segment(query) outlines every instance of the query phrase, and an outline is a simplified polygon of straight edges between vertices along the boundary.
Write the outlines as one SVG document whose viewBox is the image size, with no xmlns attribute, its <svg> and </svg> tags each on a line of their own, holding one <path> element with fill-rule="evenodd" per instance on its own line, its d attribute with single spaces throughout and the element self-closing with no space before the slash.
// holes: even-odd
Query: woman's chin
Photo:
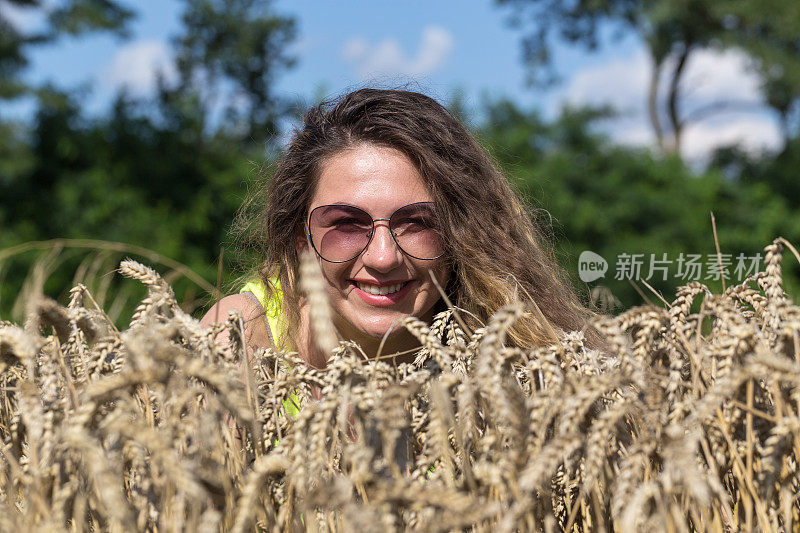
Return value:
<svg viewBox="0 0 800 533">
<path fill-rule="evenodd" d="M 375 326 L 362 329 L 361 333 L 368 337 L 379 340 L 385 338 L 390 339 L 405 330 L 402 326 L 395 324 L 393 325 L 379 326 Z"/>
<path fill-rule="evenodd" d="M 388 340 L 393 339 L 406 330 L 397 320 L 386 320 L 365 321 L 360 323 L 351 324 L 351 328 L 356 331 L 351 331 L 356 334 L 355 337 L 361 337 L 366 341 L 381 341 L 385 336 Z M 352 339 L 357 341 L 357 338 Z"/>
<path fill-rule="evenodd" d="M 352 322 L 342 319 L 341 315 L 336 322 L 337 328 L 344 337 L 356 342 L 360 342 L 369 344 L 380 343 L 385 337 L 388 342 L 397 339 L 405 332 L 407 333 L 406 328 L 402 326 L 396 316 L 390 317 L 383 317 L 373 320 L 361 320 L 356 322 Z"/>
</svg>

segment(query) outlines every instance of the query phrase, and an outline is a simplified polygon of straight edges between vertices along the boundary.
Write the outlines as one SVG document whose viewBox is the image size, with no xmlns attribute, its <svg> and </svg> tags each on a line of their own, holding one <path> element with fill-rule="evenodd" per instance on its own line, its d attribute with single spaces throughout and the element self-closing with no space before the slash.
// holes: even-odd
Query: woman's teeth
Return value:
<svg viewBox="0 0 800 533">
<path fill-rule="evenodd" d="M 385 295 L 397 292 L 405 285 L 405 282 L 381 287 L 360 282 L 357 283 L 358 288 L 364 291 L 374 295 Z"/>
</svg>

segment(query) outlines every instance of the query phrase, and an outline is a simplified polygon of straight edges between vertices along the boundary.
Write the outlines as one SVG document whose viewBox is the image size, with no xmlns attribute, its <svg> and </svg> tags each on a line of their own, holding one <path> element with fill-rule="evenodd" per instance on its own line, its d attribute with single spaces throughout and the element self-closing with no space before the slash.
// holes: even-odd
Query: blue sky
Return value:
<svg viewBox="0 0 800 533">
<path fill-rule="evenodd" d="M 642 145 L 653 141 L 643 112 L 650 65 L 643 48 L 633 36 L 620 41 L 607 40 L 599 53 L 589 54 L 563 46 L 555 47 L 555 58 L 565 82 L 547 93 L 526 88 L 519 33 L 507 24 L 511 9 L 498 7 L 490 0 L 459 1 L 453 0 L 391 2 L 345 1 L 300 1 L 280 0 L 274 3 L 275 11 L 297 18 L 298 36 L 290 51 L 298 60 L 296 66 L 280 75 L 275 86 L 278 94 L 312 104 L 321 94 L 332 95 L 363 85 L 399 86 L 408 84 L 447 103 L 456 89 L 464 93 L 468 107 L 478 111 L 483 96 L 512 98 L 525 107 L 537 107 L 546 116 L 555 116 L 563 104 L 612 104 L 621 111 L 621 117 L 606 124 L 606 129 L 620 142 Z M 134 5 L 139 14 L 128 41 L 108 36 L 64 40 L 37 51 L 27 75 L 33 81 L 51 80 L 63 87 L 87 87 L 87 111 L 102 112 L 119 86 L 144 95 L 152 88 L 156 70 L 171 73 L 170 36 L 179 30 L 181 3 L 176 0 L 140 0 Z M 742 54 L 731 52 L 697 54 L 688 68 L 686 108 L 722 98 L 759 101 L 757 85 Z M 718 144 L 737 141 L 754 150 L 777 147 L 778 138 L 775 118 L 764 112 L 721 116 L 690 127 L 686 133 L 685 156 L 701 157 Z M 26 12 L 13 12 L 10 18 L 23 27 L 35 27 L 37 19 Z M 4 113 L 22 116 L 30 112 L 30 105 L 5 106 Z M 0 1 L 0 9 L 9 9 Z"/>
</svg>

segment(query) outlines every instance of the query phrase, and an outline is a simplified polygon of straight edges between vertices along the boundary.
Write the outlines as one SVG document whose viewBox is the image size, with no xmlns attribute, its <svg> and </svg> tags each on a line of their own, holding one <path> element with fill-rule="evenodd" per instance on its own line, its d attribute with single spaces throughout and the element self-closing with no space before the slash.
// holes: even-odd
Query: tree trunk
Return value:
<svg viewBox="0 0 800 533">
<path fill-rule="evenodd" d="M 651 73 L 648 97 L 648 113 L 650 122 L 654 132 L 659 150 L 664 151 L 664 135 L 659 116 L 658 103 L 658 88 L 664 63 L 663 59 L 657 59 L 653 54 L 653 68 Z"/>
<path fill-rule="evenodd" d="M 680 93 L 680 82 L 686 66 L 692 47 L 691 43 L 687 42 L 680 54 L 671 78 L 668 97 L 668 113 L 672 135 L 672 139 L 670 151 L 680 155 L 681 145 L 681 140 L 683 124 L 679 116 L 678 106 Z"/>
</svg>

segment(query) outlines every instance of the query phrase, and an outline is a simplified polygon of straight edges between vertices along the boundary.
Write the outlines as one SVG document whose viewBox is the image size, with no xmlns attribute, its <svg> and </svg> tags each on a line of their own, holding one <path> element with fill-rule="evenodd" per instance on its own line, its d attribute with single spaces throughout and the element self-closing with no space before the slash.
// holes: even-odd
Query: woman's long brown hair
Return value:
<svg viewBox="0 0 800 533">
<path fill-rule="evenodd" d="M 517 301 L 526 303 L 528 311 L 510 332 L 511 340 L 520 347 L 553 343 L 559 332 L 584 329 L 591 313 L 582 306 L 565 273 L 554 260 L 551 247 L 490 157 L 463 124 L 432 98 L 416 92 L 400 90 L 360 89 L 335 100 L 324 102 L 308 111 L 271 176 L 264 173 L 260 198 L 265 201 L 258 217 L 250 222 L 250 242 L 264 259 L 258 272 L 270 291 L 269 279 L 280 279 L 283 295 L 282 317 L 286 340 L 295 341 L 300 317 L 297 242 L 303 238 L 305 219 L 323 165 L 331 156 L 360 143 L 371 143 L 401 150 L 416 166 L 434 199 L 452 266 L 452 274 L 445 291 L 454 305 L 468 311 L 462 316 L 473 329 L 504 305 Z"/>
</svg>

